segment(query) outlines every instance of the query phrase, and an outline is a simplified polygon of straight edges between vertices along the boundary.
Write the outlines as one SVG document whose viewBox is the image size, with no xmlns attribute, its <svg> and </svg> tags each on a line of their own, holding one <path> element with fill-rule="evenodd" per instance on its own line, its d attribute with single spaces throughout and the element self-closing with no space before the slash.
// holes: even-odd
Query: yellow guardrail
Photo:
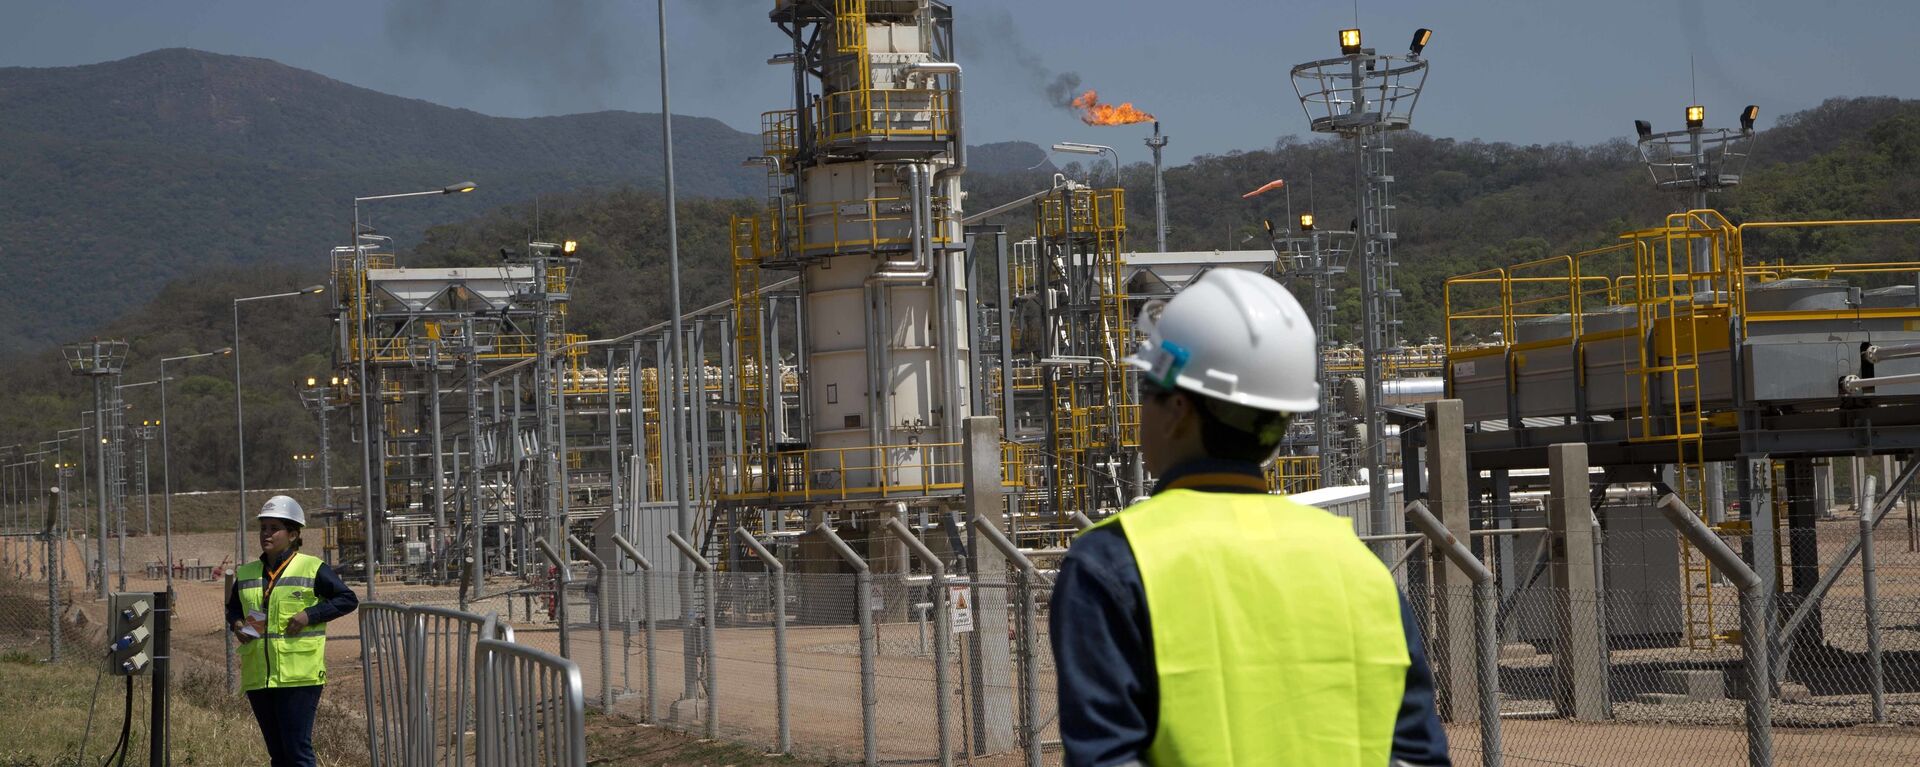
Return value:
<svg viewBox="0 0 1920 767">
<path fill-rule="evenodd" d="M 798 149 L 799 112 L 794 109 L 768 111 L 762 114 L 761 129 L 763 150 L 770 158 L 785 159 L 792 156 Z"/>
<path fill-rule="evenodd" d="M 711 474 L 714 496 L 724 501 L 757 500 L 781 503 L 799 503 L 853 500 L 957 492 L 962 486 L 965 453 L 963 443 L 925 443 L 916 445 L 867 446 L 779 451 L 763 456 L 738 454 L 722 458 Z M 1001 442 L 1001 478 L 1003 486 L 1014 489 L 1023 485 L 1022 475 L 1034 451 L 1028 446 L 1011 442 Z M 725 486 L 736 477 L 741 489 L 735 493 Z"/>
<path fill-rule="evenodd" d="M 871 197 L 866 199 L 816 202 L 786 206 L 782 211 L 769 211 L 773 218 L 786 217 L 785 225 L 778 228 L 779 233 L 788 240 L 789 253 L 824 254 L 855 252 L 883 247 L 905 247 L 910 245 L 912 216 L 907 197 Z M 951 228 L 948 200 L 944 196 L 935 198 L 933 242 L 945 245 L 953 241 L 946 234 Z M 825 239 L 817 239 L 822 232 L 830 235 Z"/>
<path fill-rule="evenodd" d="M 1320 488 L 1320 457 L 1312 455 L 1294 456 L 1283 455 L 1277 457 L 1263 469 L 1269 487 L 1272 491 L 1289 494 L 1304 492 Z"/>
<path fill-rule="evenodd" d="M 816 141 L 828 143 L 843 141 L 877 139 L 887 140 L 902 139 L 945 140 L 951 136 L 951 92 L 945 89 L 929 88 L 903 89 L 877 88 L 861 88 L 828 94 L 813 106 L 813 136 Z"/>
</svg>

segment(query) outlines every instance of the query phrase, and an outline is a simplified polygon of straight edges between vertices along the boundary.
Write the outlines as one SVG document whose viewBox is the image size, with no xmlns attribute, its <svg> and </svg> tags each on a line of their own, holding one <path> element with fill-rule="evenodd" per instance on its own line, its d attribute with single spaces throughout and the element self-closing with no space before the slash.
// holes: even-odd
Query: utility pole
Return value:
<svg viewBox="0 0 1920 767">
<path fill-rule="evenodd" d="M 98 598 L 105 600 L 110 592 L 106 577 L 109 488 L 108 484 L 110 440 L 108 435 L 106 410 L 109 404 L 108 394 L 114 391 L 110 386 L 116 385 L 128 353 L 128 344 L 124 340 L 95 340 L 66 345 L 62 351 L 72 374 L 92 378 L 95 402 L 93 431 L 96 437 L 96 471 L 98 486 L 96 501 L 98 522 L 97 534 L 97 562 L 94 570 L 97 575 Z"/>
</svg>

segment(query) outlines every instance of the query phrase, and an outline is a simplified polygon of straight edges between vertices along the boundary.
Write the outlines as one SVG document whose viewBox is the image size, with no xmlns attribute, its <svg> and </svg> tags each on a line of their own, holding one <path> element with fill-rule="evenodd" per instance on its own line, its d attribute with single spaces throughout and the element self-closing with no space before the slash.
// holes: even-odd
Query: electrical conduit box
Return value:
<svg viewBox="0 0 1920 767">
<path fill-rule="evenodd" d="M 116 675 L 145 675 L 150 673 L 152 658 L 150 647 L 154 631 L 154 615 L 155 595 L 150 593 L 111 593 L 109 597 L 109 643 L 107 660 L 110 672 Z"/>
</svg>

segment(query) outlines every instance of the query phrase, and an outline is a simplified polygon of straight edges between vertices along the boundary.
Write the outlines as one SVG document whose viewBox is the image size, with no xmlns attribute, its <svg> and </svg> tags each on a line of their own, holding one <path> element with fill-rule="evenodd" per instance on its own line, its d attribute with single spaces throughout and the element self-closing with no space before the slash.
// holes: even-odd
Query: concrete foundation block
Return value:
<svg viewBox="0 0 1920 767">
<path fill-rule="evenodd" d="M 1668 670 L 1661 673 L 1662 680 L 1671 692 L 1683 695 L 1688 699 L 1696 702 L 1717 701 L 1727 698 L 1727 691 L 1724 672 L 1719 670 Z"/>
<path fill-rule="evenodd" d="M 1694 702 L 1688 695 L 1676 693 L 1641 693 L 1634 698 L 1637 703 L 1657 705 L 1670 705 Z"/>
</svg>

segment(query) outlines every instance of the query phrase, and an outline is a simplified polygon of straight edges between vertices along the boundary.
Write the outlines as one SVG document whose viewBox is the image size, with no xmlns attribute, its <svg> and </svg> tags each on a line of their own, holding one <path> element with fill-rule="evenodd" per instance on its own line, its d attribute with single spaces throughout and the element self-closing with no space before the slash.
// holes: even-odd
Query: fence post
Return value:
<svg viewBox="0 0 1920 767">
<path fill-rule="evenodd" d="M 598 635 L 600 647 L 600 658 L 601 698 L 603 713 L 612 712 L 613 698 L 611 679 L 611 663 L 609 637 L 609 613 L 607 595 L 607 565 L 596 554 L 575 535 L 568 534 L 566 541 L 594 566 L 596 574 L 595 579 L 596 597 L 598 604 Z"/>
<path fill-rule="evenodd" d="M 645 657 L 647 722 L 658 723 L 655 651 L 655 621 L 651 596 L 652 564 L 628 541 L 615 532 L 611 540 L 627 559 L 634 563 L 641 575 L 641 601 L 643 608 L 643 635 L 646 646 Z"/>
<path fill-rule="evenodd" d="M 772 594 L 774 605 L 774 660 L 776 679 L 776 700 L 778 731 L 778 752 L 785 754 L 792 751 L 789 715 L 787 653 L 786 646 L 786 616 L 785 565 L 761 544 L 744 526 L 735 529 L 735 536 L 768 567 L 772 581 Z"/>
<path fill-rule="evenodd" d="M 934 648 L 937 737 L 940 767 L 952 767 L 952 753 L 949 746 L 950 686 L 948 666 L 948 647 L 951 635 L 949 608 L 946 603 L 945 568 L 943 562 L 926 547 L 897 516 L 888 518 L 885 524 L 888 530 L 928 567 L 934 613 Z"/>
<path fill-rule="evenodd" d="M 1475 625 L 1473 595 L 1463 593 L 1468 582 L 1476 588 L 1480 582 L 1461 565 L 1446 566 L 1452 559 L 1442 547 L 1445 541 L 1431 538 L 1433 545 L 1426 547 L 1435 564 L 1432 581 L 1435 600 L 1435 626 L 1429 645 L 1440 696 L 1438 702 L 1442 716 L 1449 722 L 1463 722 L 1475 716 L 1477 673 L 1472 661 L 1474 648 L 1471 625 Z M 1427 429 L 1427 494 L 1447 532 L 1464 536 L 1471 527 L 1468 500 L 1468 458 L 1465 447 L 1462 401 L 1442 400 L 1426 403 Z"/>
<path fill-rule="evenodd" d="M 1597 570 L 1594 554 L 1594 534 L 1587 446 L 1583 443 L 1562 443 L 1548 447 L 1550 486 L 1548 509 L 1555 587 L 1561 591 L 1556 620 L 1558 636 L 1553 649 L 1556 672 L 1556 704 L 1561 713 L 1579 721 L 1602 721 L 1609 717 L 1606 658 L 1603 642 L 1604 627 L 1599 616 Z"/>
<path fill-rule="evenodd" d="M 235 693 L 241 692 L 236 678 L 235 665 L 237 656 L 232 628 L 228 624 L 222 632 L 226 651 L 225 664 L 227 688 L 229 692 Z M 224 587 L 222 592 L 222 599 L 223 605 L 226 595 L 234 593 L 234 572 L 233 568 L 227 568 L 224 577 Z"/>
<path fill-rule="evenodd" d="M 1038 694 L 1035 671 L 1037 626 L 1037 607 L 1033 592 L 1038 580 L 1038 569 L 989 518 L 975 514 L 970 522 L 975 531 L 1019 570 L 1020 599 L 1019 650 L 1021 657 L 1018 675 L 1026 714 L 1022 723 L 1022 737 L 1029 767 L 1041 767 L 1041 754 Z"/>
<path fill-rule="evenodd" d="M 1748 740 L 1748 762 L 1751 767 L 1770 767 L 1773 762 L 1771 732 L 1771 684 L 1769 668 L 1768 617 L 1765 613 L 1766 589 L 1762 578 L 1716 534 L 1675 494 L 1667 493 L 1655 504 L 1674 527 L 1739 589 L 1747 629 L 1742 638 L 1742 650 L 1746 663 L 1748 695 L 1745 709 Z"/>
<path fill-rule="evenodd" d="M 969 637 L 966 686 L 970 689 L 972 750 L 977 756 L 1004 751 L 1016 747 L 1015 714 L 1017 707 L 1013 690 L 1007 690 L 1004 682 L 1012 671 L 1011 642 L 986 631 L 976 631 Z M 971 416 L 964 420 L 965 471 L 963 478 L 964 511 L 968 517 L 984 517 L 1000 525 L 1006 524 L 1006 512 L 1019 502 L 1016 496 L 1008 496 L 1003 483 L 1003 452 L 998 418 L 990 416 Z M 968 539 L 968 573 L 975 583 L 994 584 L 995 588 L 975 588 L 972 594 L 976 625 L 995 626 L 1006 623 L 1010 616 L 1006 593 L 1001 590 L 1007 582 L 1007 564 L 996 548 L 979 542 L 970 528 Z"/>
<path fill-rule="evenodd" d="M 559 638 L 560 656 L 571 660 L 569 633 L 569 615 L 567 595 L 567 588 L 573 581 L 570 566 L 543 538 L 536 538 L 534 542 L 537 550 L 556 570 L 558 581 L 555 588 L 556 604 L 556 614 L 559 626 Z"/>
<path fill-rule="evenodd" d="M 706 617 L 703 635 L 704 647 L 702 652 L 706 666 L 706 737 L 712 739 L 717 738 L 717 683 L 716 630 L 717 612 L 715 578 L 715 568 L 697 549 L 675 531 L 669 531 L 668 540 L 695 565 L 696 571 L 705 574 L 703 591 Z"/>
<path fill-rule="evenodd" d="M 1497 598 L 1493 574 L 1454 534 L 1418 500 L 1407 505 L 1406 512 L 1409 522 L 1430 541 L 1429 548 L 1446 559 L 1472 582 L 1475 613 L 1476 667 L 1475 694 L 1477 698 L 1481 752 L 1483 767 L 1498 767 L 1502 762 L 1498 693 L 1498 677 Z M 1462 696 L 1452 693 L 1455 710 L 1465 707 Z"/>
<path fill-rule="evenodd" d="M 832 528 L 830 522 L 823 521 L 816 529 L 842 559 L 856 570 L 856 602 L 860 660 L 862 717 L 864 764 L 870 767 L 877 767 L 878 761 L 876 728 L 875 651 L 876 640 L 871 611 L 871 573 L 868 565 Z"/>
<path fill-rule="evenodd" d="M 49 508 L 47 529 L 45 534 L 46 548 L 46 558 L 43 563 L 48 583 L 48 609 L 50 656 L 51 661 L 57 663 L 60 659 L 61 631 L 59 620 L 59 605 L 58 598 L 59 566 L 57 536 L 53 520 L 54 516 Z"/>
</svg>

